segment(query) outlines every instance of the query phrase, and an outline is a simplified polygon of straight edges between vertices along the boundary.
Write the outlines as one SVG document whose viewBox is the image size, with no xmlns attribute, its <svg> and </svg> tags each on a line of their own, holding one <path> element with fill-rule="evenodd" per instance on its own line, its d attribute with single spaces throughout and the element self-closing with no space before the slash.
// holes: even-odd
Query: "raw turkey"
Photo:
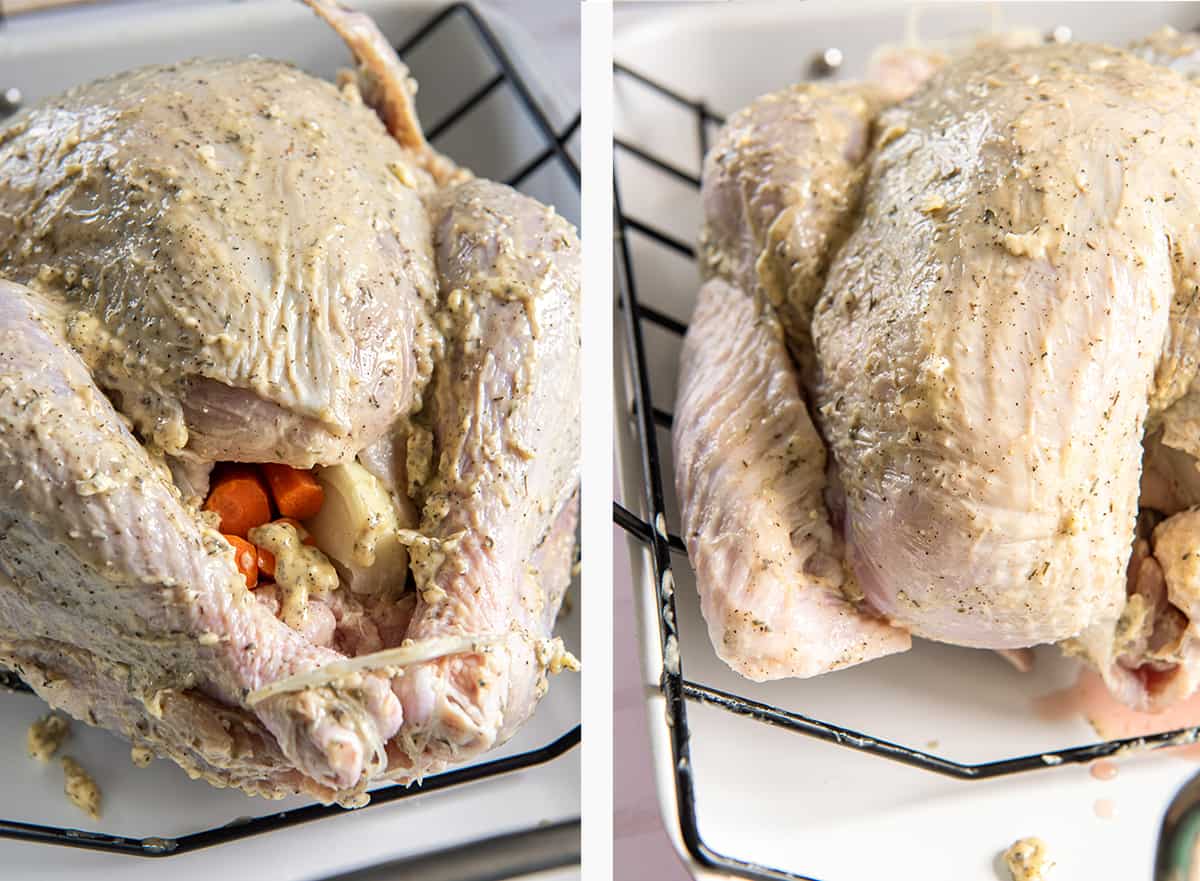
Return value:
<svg viewBox="0 0 1200 881">
<path fill-rule="evenodd" d="M 810 676 L 906 649 L 912 636 L 1007 653 L 1050 642 L 1098 667 L 1115 696 L 1140 709 L 1159 709 L 1192 693 L 1200 679 L 1200 575 L 1190 557 L 1200 551 L 1198 434 L 1197 211 L 1200 206 L 1200 91 L 1167 63 L 1192 49 L 1165 32 L 1129 51 L 1103 46 L 980 47 L 937 68 L 926 63 L 923 85 L 876 83 L 795 86 L 759 99 L 729 119 L 704 164 L 702 266 L 707 277 L 683 349 L 674 438 L 684 531 L 713 645 L 731 667 L 754 679 Z"/>
<path fill-rule="evenodd" d="M 580 245 L 571 226 L 546 205 L 458 168 L 426 144 L 413 111 L 408 73 L 369 19 L 327 2 L 312 5 L 350 44 L 360 69 L 336 86 L 269 59 L 198 60 L 117 74 L 29 108 L 0 128 L 0 456 L 0 658 L 51 704 L 175 760 L 192 775 L 271 798 L 301 792 L 358 805 L 372 780 L 414 780 L 502 743 L 532 714 L 551 673 L 576 664 L 552 631 L 574 561 L 578 476 Z M 232 548 L 200 506 L 210 479 L 233 463 L 345 466 L 380 488 L 374 496 L 412 517 L 383 536 L 408 548 L 370 593 L 348 587 L 346 570 L 322 564 L 334 577 L 293 622 L 280 612 L 282 584 L 249 588 Z"/>
</svg>

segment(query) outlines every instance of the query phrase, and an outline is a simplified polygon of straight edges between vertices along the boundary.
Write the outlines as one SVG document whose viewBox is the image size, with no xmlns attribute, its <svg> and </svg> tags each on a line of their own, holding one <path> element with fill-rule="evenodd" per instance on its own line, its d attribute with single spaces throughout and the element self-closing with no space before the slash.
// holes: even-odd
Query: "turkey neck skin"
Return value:
<svg viewBox="0 0 1200 881">
<path fill-rule="evenodd" d="M 1188 336 L 1172 318 L 1180 292 L 1194 291 L 1197 92 L 1178 75 L 1108 48 L 1077 45 L 1012 52 L 984 51 L 946 67 L 918 96 L 880 115 L 860 222 L 835 260 L 815 312 L 813 331 L 818 367 L 814 391 L 818 418 L 833 450 L 846 494 L 847 556 L 870 603 L 917 635 L 974 647 L 1009 648 L 1058 641 L 1115 622 L 1123 605 L 1146 420 L 1184 395 L 1195 375 L 1194 359 L 1178 358 L 1160 371 L 1164 352 L 1185 349 Z"/>
</svg>

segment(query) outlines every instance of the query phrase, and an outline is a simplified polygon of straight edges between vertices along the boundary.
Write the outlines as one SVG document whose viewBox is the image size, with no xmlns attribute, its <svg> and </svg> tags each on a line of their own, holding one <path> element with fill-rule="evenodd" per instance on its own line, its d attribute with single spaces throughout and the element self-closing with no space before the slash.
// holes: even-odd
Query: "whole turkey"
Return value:
<svg viewBox="0 0 1200 881">
<path fill-rule="evenodd" d="M 1139 709 L 1159 709 L 1192 693 L 1200 680 L 1200 520 L 1198 395 L 1200 248 L 1195 219 L 1200 203 L 1200 90 L 1170 65 L 1193 50 L 1183 37 L 1166 31 L 1128 51 L 1099 45 L 988 46 L 924 67 L 925 82 L 800 85 L 761 98 L 729 119 L 704 163 L 702 265 L 707 275 L 683 349 L 674 438 L 684 531 L 712 641 L 725 662 L 752 679 L 814 675 L 909 648 L 911 636 L 1008 652 L 1051 642 L 1095 665 L 1116 697 Z"/>
<path fill-rule="evenodd" d="M 549 207 L 459 168 L 428 147 L 414 115 L 407 72 L 370 20 L 328 2 L 309 4 L 348 41 L 360 69 L 334 86 L 274 60 L 199 60 L 132 71 L 86 85 L 24 111 L 0 128 L 0 454 L 0 658 L 51 704 L 175 760 L 194 776 L 272 798 L 300 791 L 357 805 L 373 779 L 413 780 L 502 743 L 531 715 L 552 673 L 576 663 L 551 633 L 573 564 L 579 469 L 579 245 L 574 230 Z M 393 515 L 374 510 L 354 552 L 370 563 L 382 541 L 406 548 L 369 590 L 313 549 L 303 550 L 334 576 L 293 619 L 281 613 L 279 589 L 251 588 L 202 502 L 216 462 L 351 468 Z M 284 530 L 275 550 L 291 552 L 306 533 Z"/>
</svg>

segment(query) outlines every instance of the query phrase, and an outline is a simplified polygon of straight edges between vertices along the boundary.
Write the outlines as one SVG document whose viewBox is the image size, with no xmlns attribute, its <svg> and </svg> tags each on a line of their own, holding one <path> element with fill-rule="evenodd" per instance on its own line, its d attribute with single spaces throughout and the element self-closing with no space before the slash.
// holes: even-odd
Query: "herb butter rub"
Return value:
<svg viewBox="0 0 1200 881">
<path fill-rule="evenodd" d="M 1138 658 L 1116 663 L 1112 645 L 1126 597 L 1126 575 L 1138 506 L 1143 434 L 1157 422 L 1171 430 L 1175 403 L 1186 399 L 1195 374 L 1192 300 L 1197 250 L 1193 224 L 1200 182 L 1195 88 L 1176 74 L 1115 49 L 1081 46 L 978 52 L 945 68 L 913 99 L 882 115 L 860 224 L 837 257 L 812 325 L 821 369 L 815 400 L 845 488 L 848 555 L 869 603 L 918 635 L 976 647 L 1011 648 L 1076 638 L 1124 699 L 1146 705 L 1172 696 L 1163 677 L 1137 678 Z"/>
<path fill-rule="evenodd" d="M 68 305 L 66 333 L 106 392 L 117 397 L 141 434 L 164 451 L 197 458 L 281 462 L 303 467 L 346 459 L 417 405 L 430 368 L 433 334 L 428 320 L 436 294 L 429 223 L 418 189 L 434 185 L 415 159 L 394 142 L 351 85 L 340 90 L 281 62 L 263 60 L 198 60 L 125 73 L 81 87 L 18 115 L 0 129 L 0 273 L 54 292 Z"/>
<path fill-rule="evenodd" d="M 826 452 L 808 414 L 784 345 L 782 328 L 772 316 L 760 316 L 751 297 L 716 278 L 702 287 L 682 354 L 675 434 L 676 480 L 684 507 L 685 536 L 701 589 L 702 608 L 716 653 L 739 673 L 753 680 L 813 675 L 910 648 L 909 634 L 857 609 L 843 593 L 845 575 L 824 500 Z"/>
<path fill-rule="evenodd" d="M 302 785 L 323 796 L 334 790 L 353 790 L 372 760 L 365 744 L 381 743 L 399 727 L 402 710 L 382 677 L 366 677 L 354 694 L 327 689 L 280 697 L 249 712 L 244 697 L 267 681 L 317 667 L 338 655 L 314 646 L 270 614 L 248 591 L 219 535 L 198 522 L 92 380 L 83 361 L 67 344 L 61 315 L 36 292 L 8 283 L 0 284 L 0 642 L 0 661 L 18 671 L 40 695 L 76 716 L 117 730 L 138 743 L 162 750 L 192 772 L 266 794 L 281 794 L 300 783 L 292 765 L 304 773 Z M 91 491 L 97 474 L 108 478 L 103 491 Z M 181 730 L 185 715 L 196 731 Z"/>
<path fill-rule="evenodd" d="M 1045 842 L 1037 837 L 1028 837 L 1017 840 L 1003 853 L 1002 857 L 1011 877 L 1011 881 L 1047 881 L 1055 864 L 1049 860 Z"/>
<path fill-rule="evenodd" d="M 851 230 L 864 178 L 872 118 L 885 101 L 872 86 L 798 86 L 759 99 L 729 119 L 705 161 L 703 180 L 702 266 L 711 279 L 704 285 L 683 346 L 673 439 L 685 538 L 696 571 L 704 614 L 717 653 L 739 673 L 756 680 L 817 674 L 909 648 L 908 634 L 858 606 L 826 501 L 826 449 L 806 408 L 800 380 L 815 369 L 810 327 L 812 312 L 832 255 Z"/>
<path fill-rule="evenodd" d="M 758 675 L 809 675 L 905 647 L 903 639 L 871 642 L 881 617 L 899 631 L 957 644 L 1008 651 L 1048 642 L 1088 658 L 1122 701 L 1151 710 L 1188 695 L 1200 679 L 1194 616 L 1200 581 L 1181 561 L 1153 556 L 1200 552 L 1200 525 L 1181 511 L 1197 503 L 1196 290 L 1198 245 L 1194 223 L 1200 186 L 1197 87 L 1179 74 L 1112 47 L 1072 45 L 1031 48 L 980 48 L 946 63 L 902 103 L 890 105 L 877 85 L 798 86 L 758 100 L 727 123 L 705 164 L 703 266 L 725 283 L 707 283 L 685 342 L 675 429 L 677 474 L 687 538 L 717 651 L 740 670 L 766 645 L 812 659 L 808 666 L 758 665 Z M 782 634 L 767 624 L 804 596 L 828 598 Z M 722 644 L 733 611 L 764 626 Z M 1191 50 L 1162 34 L 1150 57 L 1170 60 Z M 839 649 L 850 635 L 862 647 L 856 658 Z M 711 406 L 735 383 L 728 410 Z"/>
<path fill-rule="evenodd" d="M 0 268 L 15 280 L 0 285 L 0 657 L 56 708 L 131 738 L 139 764 L 164 754 L 196 777 L 272 798 L 299 791 L 354 806 L 374 779 L 415 779 L 503 742 L 531 715 L 552 674 L 577 664 L 551 632 L 572 570 L 579 478 L 579 244 L 573 229 L 552 210 L 501 185 L 477 179 L 430 148 L 413 113 L 408 73 L 368 18 L 317 0 L 309 4 L 348 41 L 360 65 L 335 88 L 276 61 L 200 61 L 121 74 L 32 108 L 0 130 Z"/>
<path fill-rule="evenodd" d="M 434 224 L 434 244 L 440 296 L 434 322 L 442 338 L 424 410 L 396 433 L 407 436 L 406 472 L 410 494 L 421 506 L 420 530 L 409 535 L 417 598 L 404 646 L 453 642 L 470 648 L 408 668 L 392 685 L 404 705 L 405 723 L 390 747 L 389 778 L 414 779 L 502 743 L 527 719 L 547 689 L 547 676 L 578 665 L 551 631 L 571 575 L 579 487 L 581 287 L 579 241 L 570 225 L 551 209 L 498 183 L 472 179 L 413 136 L 409 83 L 385 39 L 367 19 L 320 0 L 309 4 L 342 35 L 356 57 L 361 87 L 401 143 L 407 144 L 443 187 L 425 196 Z"/>
<path fill-rule="evenodd" d="M 447 192 L 435 233 L 437 263 L 444 294 L 438 319 L 447 347 L 435 370 L 426 413 L 437 455 L 435 470 L 425 475 L 409 471 L 424 500 L 420 539 L 411 548 L 419 601 L 408 636 L 418 640 L 454 634 L 495 634 L 499 641 L 485 653 L 451 658 L 411 670 L 395 684 L 407 717 L 400 741 L 418 773 L 450 760 L 469 756 L 508 736 L 529 714 L 545 689 L 545 675 L 563 649 L 549 640 L 554 617 L 571 574 L 570 539 L 576 521 L 579 443 L 579 337 L 580 283 L 577 240 L 571 227 L 550 209 L 501 185 L 477 180 Z"/>
</svg>

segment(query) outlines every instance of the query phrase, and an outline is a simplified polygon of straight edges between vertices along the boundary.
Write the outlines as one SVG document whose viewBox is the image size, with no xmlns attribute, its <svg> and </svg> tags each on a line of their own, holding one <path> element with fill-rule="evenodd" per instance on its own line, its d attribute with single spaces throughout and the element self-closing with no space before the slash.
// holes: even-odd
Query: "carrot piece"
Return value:
<svg viewBox="0 0 1200 881">
<path fill-rule="evenodd" d="M 204 510 L 216 512 L 220 517 L 220 532 L 244 538 L 250 529 L 267 523 L 271 517 L 270 498 L 258 474 L 251 468 L 239 467 L 228 469 L 218 478 L 204 505 Z"/>
<path fill-rule="evenodd" d="M 257 586 L 259 568 L 258 564 L 259 550 L 249 542 L 236 535 L 224 534 L 225 539 L 233 546 L 235 562 L 239 571 L 243 574 L 248 588 L 253 588 Z"/>
<path fill-rule="evenodd" d="M 269 485 L 279 513 L 285 517 L 303 520 L 315 516 L 320 510 L 324 500 L 323 488 L 310 471 L 302 471 L 283 464 L 263 464 L 263 472 Z"/>
<path fill-rule="evenodd" d="M 268 550 L 258 547 L 257 549 L 257 564 L 259 572 L 265 576 L 273 579 L 275 575 L 276 560 L 274 554 Z"/>
<path fill-rule="evenodd" d="M 293 518 L 289 517 L 281 517 L 272 522 L 277 523 L 285 523 L 293 526 L 303 544 L 310 546 L 316 546 L 316 541 L 300 522 Z"/>
</svg>

